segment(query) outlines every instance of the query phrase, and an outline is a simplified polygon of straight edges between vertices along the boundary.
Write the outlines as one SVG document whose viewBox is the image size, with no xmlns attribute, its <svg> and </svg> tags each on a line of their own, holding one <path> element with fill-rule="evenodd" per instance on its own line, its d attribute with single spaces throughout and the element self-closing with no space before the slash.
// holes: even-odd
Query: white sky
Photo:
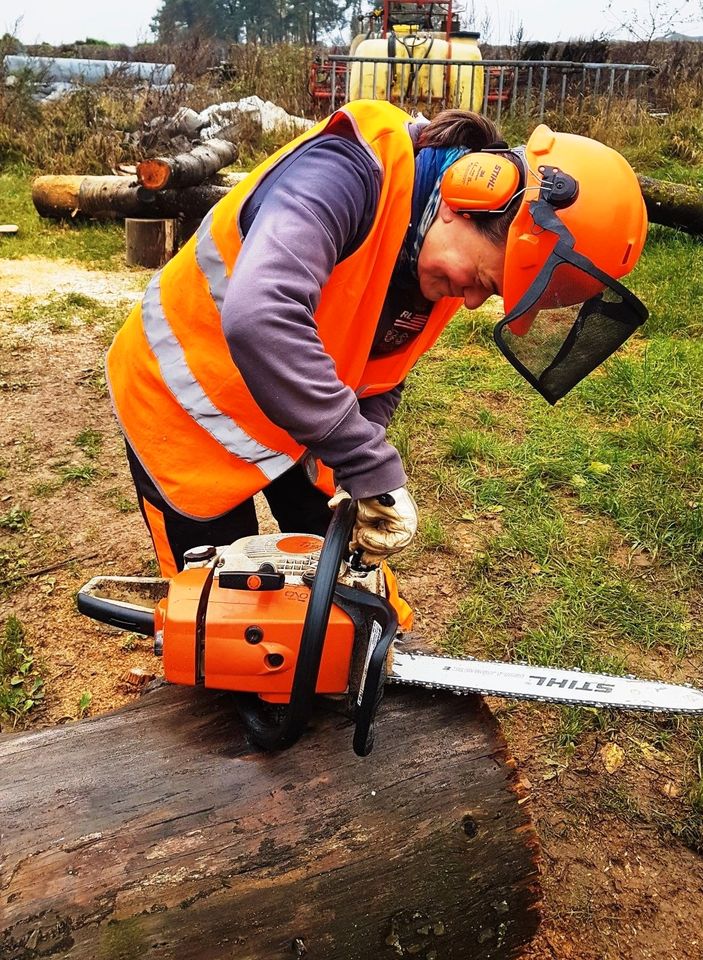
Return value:
<svg viewBox="0 0 703 960">
<path fill-rule="evenodd" d="M 684 16 L 672 28 L 688 35 L 703 35 L 703 17 L 700 0 L 680 0 L 614 0 L 612 6 L 617 13 L 605 13 L 608 0 L 593 0 L 589 3 L 578 3 L 573 0 L 559 3 L 554 0 L 491 0 L 487 2 L 475 0 L 478 24 L 485 20 L 482 11 L 490 10 L 491 29 L 488 39 L 492 42 L 507 42 L 518 24 L 523 23 L 525 40 L 564 40 L 573 37 L 588 37 L 604 33 L 626 37 L 625 31 L 617 30 L 618 24 L 633 21 L 632 11 L 642 21 L 647 21 L 652 5 L 674 10 L 684 6 L 698 15 L 697 20 L 686 22 Z M 6 31 L 16 34 L 25 44 L 46 41 L 53 44 L 70 42 L 90 36 L 116 43 L 134 44 L 139 41 L 152 39 L 149 28 L 151 19 L 160 5 L 159 0 L 74 0 L 66 5 L 59 0 L 0 0 L 0 35 Z M 666 22 L 663 33 L 673 26 Z M 470 6 L 470 0 L 464 0 L 463 6 Z M 457 0 L 456 7 L 463 5 Z"/>
</svg>

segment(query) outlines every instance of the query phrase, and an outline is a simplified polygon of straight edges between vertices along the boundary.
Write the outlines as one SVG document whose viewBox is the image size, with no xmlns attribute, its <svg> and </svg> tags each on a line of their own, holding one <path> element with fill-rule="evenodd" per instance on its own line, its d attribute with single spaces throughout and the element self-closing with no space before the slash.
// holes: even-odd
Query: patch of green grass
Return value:
<svg viewBox="0 0 703 960">
<path fill-rule="evenodd" d="M 10 312 L 9 321 L 19 325 L 46 324 L 52 332 L 57 333 L 68 331 L 80 325 L 99 325 L 102 333 L 111 340 L 114 331 L 123 321 L 129 308 L 126 304 L 106 305 L 92 297 L 76 292 L 66 294 L 49 296 L 45 298 L 26 297 L 21 299 Z"/>
<path fill-rule="evenodd" d="M 30 521 L 30 510 L 18 506 L 14 506 L 0 516 L 0 528 L 15 532 L 23 532 L 28 529 Z"/>
<path fill-rule="evenodd" d="M 82 693 L 77 705 L 77 719 L 82 719 L 88 713 L 93 697 L 92 692 L 86 690 Z"/>
<path fill-rule="evenodd" d="M 422 545 L 427 549 L 439 551 L 448 549 L 449 543 L 449 535 L 447 529 L 440 519 L 426 512 L 420 519 L 419 531 Z"/>
<path fill-rule="evenodd" d="M 102 448 L 104 437 L 102 432 L 90 428 L 86 428 L 78 434 L 74 441 L 75 445 L 84 452 L 89 459 L 94 459 L 98 457 Z"/>
<path fill-rule="evenodd" d="M 106 498 L 119 513 L 128 513 L 133 512 L 139 509 L 138 504 L 136 500 L 125 496 L 124 492 L 119 488 L 112 488 L 106 492 Z"/>
<path fill-rule="evenodd" d="M 0 731 L 22 724 L 29 712 L 41 705 L 44 697 L 44 682 L 41 669 L 30 646 L 26 641 L 25 632 L 21 621 L 14 615 L 10 615 L 4 625 L 3 631 L 0 635 Z"/>
<path fill-rule="evenodd" d="M 20 227 L 16 236 L 0 235 L 0 259 L 16 259 L 34 256 L 77 260 L 91 268 L 114 269 L 123 266 L 124 238 L 122 223 L 99 223 L 95 221 L 55 221 L 39 217 L 31 200 L 31 172 L 27 167 L 17 166 L 0 170 L 0 208 L 5 222 L 15 223 Z"/>
<path fill-rule="evenodd" d="M 447 651 L 605 672 L 665 676 L 683 657 L 692 682 L 703 676 L 703 627 L 701 621 L 703 554 L 703 253 L 696 240 L 655 228 L 631 284 L 650 306 L 653 317 L 630 343 L 554 408 L 544 403 L 506 362 L 492 342 L 495 307 L 459 313 L 429 356 L 423 358 L 409 377 L 393 430 L 399 438 L 421 514 L 442 527 L 459 557 L 454 576 L 460 596 L 442 642 Z M 689 769 L 701 754 L 690 720 L 651 729 L 644 718 L 629 720 L 612 712 L 566 709 L 551 723 L 550 743 L 570 752 L 605 724 L 615 735 L 625 727 L 644 742 L 672 736 Z M 661 826 L 693 845 L 700 842 L 702 775 L 688 772 L 677 818 L 663 810 Z M 432 554 L 420 538 L 418 561 L 432 567 Z M 453 538 L 452 529 L 463 523 L 465 536 Z"/>
<path fill-rule="evenodd" d="M 576 707 L 564 707 L 559 710 L 556 727 L 551 738 L 555 746 L 569 754 L 573 753 L 585 733 L 593 731 L 602 731 L 607 728 L 610 717 L 608 712 L 600 709 Z"/>
<path fill-rule="evenodd" d="M 55 480 L 53 481 L 42 481 L 34 485 L 32 489 L 32 495 L 39 498 L 51 496 L 61 488 L 61 480 Z"/>
<path fill-rule="evenodd" d="M 21 581 L 24 569 L 27 563 L 26 557 L 22 554 L 18 548 L 6 546 L 7 547 L 0 547 L 0 594 L 11 590 Z"/>
<path fill-rule="evenodd" d="M 100 366 L 88 371 L 87 371 L 81 382 L 99 398 L 105 398 L 109 396 L 109 392 L 104 367 Z"/>
<path fill-rule="evenodd" d="M 93 483 L 99 476 L 98 469 L 92 464 L 87 463 L 83 464 L 73 464 L 66 466 L 60 468 L 61 483 L 70 483 L 74 482 L 87 484 Z"/>
<path fill-rule="evenodd" d="M 486 433 L 485 429 L 463 429 L 455 433 L 450 437 L 449 454 L 451 458 L 460 462 L 473 463 L 482 463 L 488 466 L 494 466 L 505 459 L 504 444 L 490 433 Z"/>
</svg>

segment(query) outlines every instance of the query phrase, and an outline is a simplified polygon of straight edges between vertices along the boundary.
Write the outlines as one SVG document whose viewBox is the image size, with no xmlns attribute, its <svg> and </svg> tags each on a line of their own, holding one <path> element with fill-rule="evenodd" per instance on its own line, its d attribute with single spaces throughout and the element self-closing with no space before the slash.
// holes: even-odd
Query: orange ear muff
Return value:
<svg viewBox="0 0 703 960">
<path fill-rule="evenodd" d="M 441 197 L 453 212 L 464 214 L 501 211 L 507 207 L 519 189 L 521 180 L 518 168 L 510 159 L 496 154 L 476 152 L 464 155 L 446 170 L 441 183 Z"/>
</svg>

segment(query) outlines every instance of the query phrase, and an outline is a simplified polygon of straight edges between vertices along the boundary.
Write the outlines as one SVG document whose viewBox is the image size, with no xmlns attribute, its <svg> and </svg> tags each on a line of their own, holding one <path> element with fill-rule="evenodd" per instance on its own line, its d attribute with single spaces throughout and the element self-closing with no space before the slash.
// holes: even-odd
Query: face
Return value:
<svg viewBox="0 0 703 960">
<path fill-rule="evenodd" d="M 420 250 L 417 266 L 418 277 L 423 295 L 432 302 L 445 297 L 455 297 L 463 299 L 466 307 L 474 310 L 494 294 L 502 295 L 505 248 L 505 242 L 496 244 L 478 229 L 473 221 L 452 212 L 442 200 L 437 216 L 428 230 Z"/>
</svg>

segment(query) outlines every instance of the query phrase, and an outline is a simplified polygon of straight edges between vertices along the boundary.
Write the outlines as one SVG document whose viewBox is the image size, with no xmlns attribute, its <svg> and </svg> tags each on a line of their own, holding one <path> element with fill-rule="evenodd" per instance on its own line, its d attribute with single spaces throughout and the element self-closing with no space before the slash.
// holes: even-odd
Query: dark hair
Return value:
<svg viewBox="0 0 703 960">
<path fill-rule="evenodd" d="M 486 117 L 472 112 L 456 109 L 448 109 L 440 113 L 422 128 L 418 143 L 419 148 L 463 146 L 475 151 L 479 151 L 502 140 L 501 133 L 494 123 Z M 472 220 L 476 227 L 497 245 L 505 240 L 510 225 L 519 207 L 519 199 L 515 199 L 503 214 L 476 215 Z M 510 154 L 497 152 L 511 160 Z"/>
</svg>

